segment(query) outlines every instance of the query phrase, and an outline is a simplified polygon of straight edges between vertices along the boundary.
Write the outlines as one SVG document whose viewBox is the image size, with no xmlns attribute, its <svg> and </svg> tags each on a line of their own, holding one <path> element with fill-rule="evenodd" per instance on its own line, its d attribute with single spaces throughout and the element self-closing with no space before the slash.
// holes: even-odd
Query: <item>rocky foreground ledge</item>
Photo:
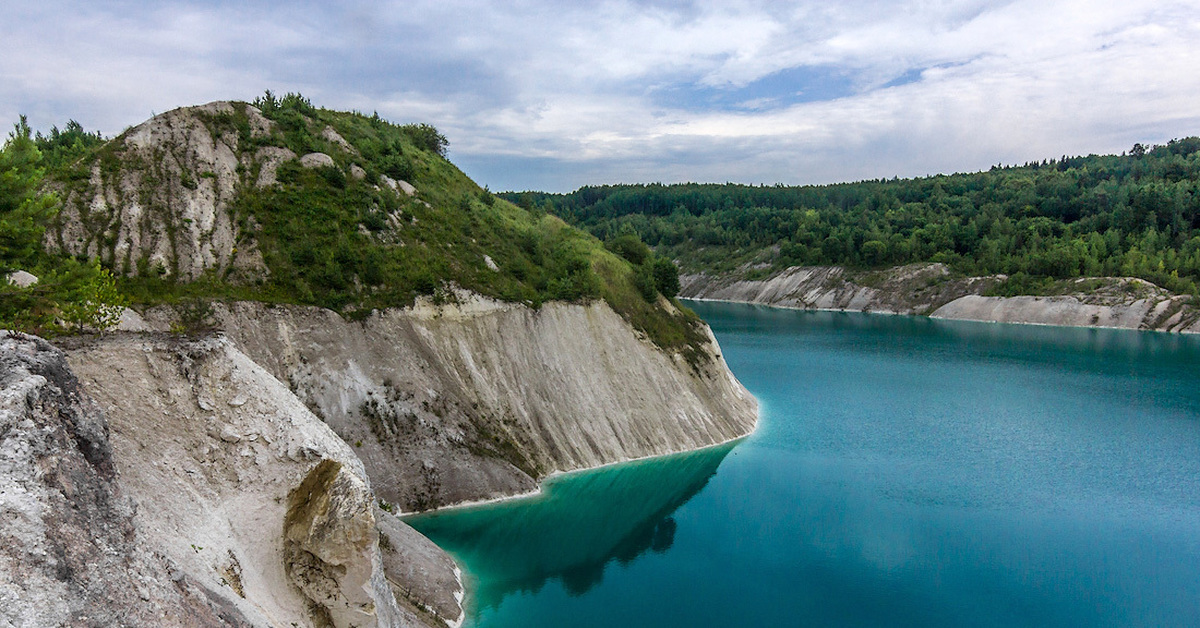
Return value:
<svg viewBox="0 0 1200 628">
<path fill-rule="evenodd" d="M 219 304 L 212 314 L 218 330 L 194 337 L 154 330 L 179 325 L 168 308 L 127 317 L 126 323 L 143 331 L 64 339 L 59 349 L 36 337 L 4 332 L 0 347 L 0 593 L 0 626 L 85 625 L 178 626 L 453 626 L 462 621 L 462 586 L 456 565 L 442 550 L 397 518 L 398 512 L 526 492 L 551 472 L 712 445 L 744 435 L 755 427 L 757 403 L 727 369 L 713 340 L 699 363 L 660 350 L 605 305 L 548 304 L 537 310 L 468 296 L 452 304 L 381 312 L 355 323 L 320 308 L 242 303 Z"/>
<path fill-rule="evenodd" d="M 1125 277 L 1083 278 L 1058 282 L 1054 295 L 1002 297 L 984 295 L 1005 280 L 1006 276 L 964 277 L 954 275 L 944 264 L 930 263 L 905 266 L 879 271 L 852 273 L 840 267 L 792 267 L 762 278 L 748 279 L 743 272 L 726 275 L 691 274 L 681 276 L 681 297 L 688 298 L 759 304 L 799 309 L 851 311 L 930 316 L 936 318 L 991 322 L 1136 329 L 1200 334 L 1200 308 L 1190 295 L 1177 295 L 1141 279 Z"/>
<path fill-rule="evenodd" d="M 118 335 L 99 341 L 74 341 L 69 350 L 78 358 L 81 385 L 63 352 L 37 337 L 0 331 L 0 559 L 0 626 L 437 626 L 461 620 L 460 588 L 452 561 L 433 544 L 378 507 L 368 478 L 354 453 L 285 387 L 221 337 L 193 341 L 165 336 Z"/>
</svg>

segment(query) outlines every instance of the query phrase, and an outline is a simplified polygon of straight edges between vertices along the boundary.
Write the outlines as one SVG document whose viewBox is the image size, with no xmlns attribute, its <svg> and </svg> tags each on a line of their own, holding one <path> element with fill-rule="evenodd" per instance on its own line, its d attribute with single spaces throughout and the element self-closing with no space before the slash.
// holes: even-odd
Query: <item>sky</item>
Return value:
<svg viewBox="0 0 1200 628">
<path fill-rule="evenodd" d="M 431 122 L 449 137 L 451 159 L 477 182 L 494 190 L 570 191 L 582 185 L 687 181 L 762 184 L 813 184 L 970 171 L 1067 155 L 1122 152 L 1137 142 L 1152 144 L 1200 133 L 1200 0 L 969 0 L 740 2 L 628 1 L 328 2 L 38 0 L 6 2 L 0 27 L 0 119 L 14 122 L 24 113 L 36 130 L 75 120 L 108 136 L 172 108 L 218 100 L 251 100 L 265 91 L 302 93 L 320 107 L 375 112 L 396 123 Z"/>
</svg>

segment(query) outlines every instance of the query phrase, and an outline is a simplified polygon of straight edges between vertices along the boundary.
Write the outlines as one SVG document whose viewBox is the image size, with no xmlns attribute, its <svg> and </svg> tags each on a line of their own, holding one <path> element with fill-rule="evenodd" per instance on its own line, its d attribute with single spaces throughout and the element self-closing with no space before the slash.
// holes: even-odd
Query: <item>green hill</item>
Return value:
<svg viewBox="0 0 1200 628">
<path fill-rule="evenodd" d="M 1129 276 L 1143 278 L 1176 292 L 1195 294 L 1200 283 L 1200 136 L 1149 147 L 1138 145 L 1124 155 L 1067 157 L 974 173 L 817 186 L 751 186 L 731 184 L 627 185 L 585 187 L 569 194 L 505 193 L 500 196 L 526 207 L 542 208 L 607 240 L 634 233 L 665 256 L 679 260 L 685 272 L 725 273 L 738 269 L 758 277 L 789 266 L 838 265 L 854 269 L 877 269 L 919 262 L 943 262 L 963 275 L 1007 274 L 1011 279 L 998 291 L 1005 294 L 1038 293 L 1058 279 L 1093 276 Z"/>
<path fill-rule="evenodd" d="M 12 134 L 4 154 L 23 153 L 30 181 L 44 170 L 53 209 L 20 219 L 33 229 L 21 237 L 39 244 L 7 265 L 50 277 L 77 259 L 96 259 L 117 278 L 117 289 L 135 305 L 238 299 L 318 305 L 350 317 L 364 316 L 375 309 L 407 306 L 423 295 L 436 301 L 453 298 L 455 287 L 537 308 L 542 302 L 604 300 L 662 348 L 685 351 L 703 337 L 693 314 L 662 299 L 627 260 L 605 249 L 598 239 L 542 212 L 520 208 L 479 187 L 445 158 L 446 139 L 429 124 L 395 124 L 378 116 L 321 109 L 295 93 L 279 98 L 269 93 L 254 103 L 214 103 L 167 112 L 106 141 L 74 124 L 29 141 L 27 128 Z M 44 285 L 39 301 L 21 292 L 24 308 L 0 312 L 14 326 L 52 333 L 70 294 Z M 3 221 L 18 215 L 6 205 Z"/>
</svg>

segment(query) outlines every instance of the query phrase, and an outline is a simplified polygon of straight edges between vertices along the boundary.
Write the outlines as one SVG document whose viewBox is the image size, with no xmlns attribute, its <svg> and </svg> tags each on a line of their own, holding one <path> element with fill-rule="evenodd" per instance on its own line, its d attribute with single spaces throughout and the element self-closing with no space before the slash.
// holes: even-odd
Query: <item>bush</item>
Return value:
<svg viewBox="0 0 1200 628">
<path fill-rule="evenodd" d="M 401 128 L 417 147 L 436 154 L 444 158 L 449 144 L 447 138 L 431 125 L 423 123 L 406 125 Z"/>
<path fill-rule="evenodd" d="M 644 300 L 649 303 L 653 303 L 658 293 L 653 272 L 653 268 L 649 265 L 636 266 L 634 271 L 633 280 L 635 287 Z"/>
<path fill-rule="evenodd" d="M 651 252 L 648 246 L 635 234 L 624 234 L 610 240 L 604 245 L 611 251 L 621 256 L 635 266 L 639 266 L 645 263 L 647 259 L 651 256 Z"/>
<path fill-rule="evenodd" d="M 669 299 L 674 297 L 678 294 L 681 287 L 678 274 L 678 269 L 671 260 L 664 258 L 660 258 L 654 261 L 653 270 L 655 285 L 660 293 Z"/>
</svg>

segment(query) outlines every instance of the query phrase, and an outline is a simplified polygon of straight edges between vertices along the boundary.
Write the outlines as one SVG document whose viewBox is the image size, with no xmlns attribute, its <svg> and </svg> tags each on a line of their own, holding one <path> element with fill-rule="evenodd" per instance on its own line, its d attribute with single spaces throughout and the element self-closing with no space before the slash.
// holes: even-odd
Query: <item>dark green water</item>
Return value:
<svg viewBox="0 0 1200 628">
<path fill-rule="evenodd" d="M 857 314 L 795 312 L 729 304 L 693 303 L 694 309 L 712 325 L 732 370 L 763 404 L 757 433 L 732 446 L 560 477 L 538 498 L 413 518 L 410 522 L 454 554 L 468 571 L 470 626 L 482 627 L 971 626 L 1200 626 L 1200 338 L 1137 332 L 980 324 Z"/>
</svg>

